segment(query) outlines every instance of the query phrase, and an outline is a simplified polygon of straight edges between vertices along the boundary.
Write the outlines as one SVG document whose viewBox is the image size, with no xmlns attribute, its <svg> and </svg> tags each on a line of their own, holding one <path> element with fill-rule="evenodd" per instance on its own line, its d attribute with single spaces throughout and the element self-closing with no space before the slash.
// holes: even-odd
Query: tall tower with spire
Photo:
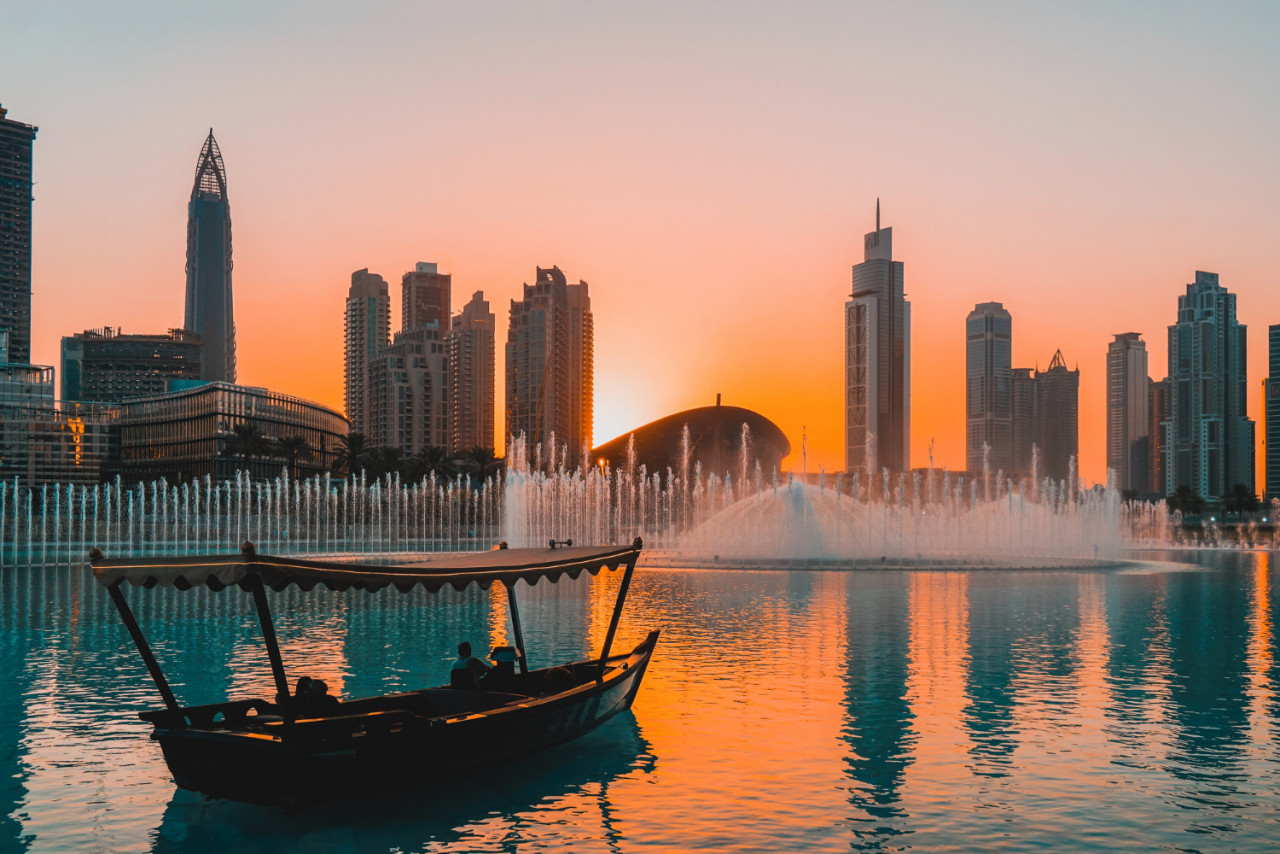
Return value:
<svg viewBox="0 0 1280 854">
<path fill-rule="evenodd" d="M 232 239 L 225 167 L 211 128 L 198 160 L 188 211 L 188 230 L 186 274 L 185 328 L 200 334 L 204 341 L 202 380 L 236 382 L 236 355 L 232 284 Z"/>
<path fill-rule="evenodd" d="M 903 263 L 892 259 L 892 228 L 881 228 L 879 202 L 877 198 L 875 231 L 864 236 L 864 261 L 852 267 L 852 295 L 846 305 L 846 470 L 852 473 L 887 468 L 897 473 L 910 470 L 910 303 L 905 300 Z M 870 460 L 867 454 L 869 436 L 874 436 L 875 457 Z"/>
</svg>

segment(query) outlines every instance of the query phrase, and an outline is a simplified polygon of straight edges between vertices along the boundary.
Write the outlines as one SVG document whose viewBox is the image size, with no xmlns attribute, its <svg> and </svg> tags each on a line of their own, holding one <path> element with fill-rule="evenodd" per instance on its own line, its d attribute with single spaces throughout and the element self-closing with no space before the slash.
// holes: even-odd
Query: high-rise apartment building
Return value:
<svg viewBox="0 0 1280 854">
<path fill-rule="evenodd" d="M 372 364 L 390 344 L 390 300 L 387 283 L 382 276 L 370 273 L 366 268 L 352 273 L 350 289 L 346 300 L 344 364 L 344 404 L 352 433 L 368 434 L 371 420 L 370 373 Z"/>
<path fill-rule="evenodd" d="M 1018 478 L 1027 477 L 1035 474 L 1038 479 L 1043 476 L 1043 466 L 1039 464 L 1037 456 L 1042 442 L 1040 388 L 1033 368 L 1013 368 L 1011 385 L 1013 446 L 1010 474 Z"/>
<path fill-rule="evenodd" d="M 402 279 L 402 314 L 401 329 L 406 332 L 430 323 L 436 323 L 439 330 L 446 332 L 450 329 L 451 311 L 451 275 L 439 273 L 436 263 L 418 262 L 413 271 L 406 272 Z"/>
<path fill-rule="evenodd" d="M 38 128 L 8 119 L 6 110 L 0 105 L 0 328 L 9 332 L 10 360 L 15 363 L 27 363 L 30 359 L 32 256 L 33 144 Z"/>
<path fill-rule="evenodd" d="M 910 303 L 904 299 L 904 263 L 892 259 L 892 228 L 881 228 L 879 204 L 877 200 L 876 230 L 864 236 L 864 261 L 852 267 L 852 295 L 846 306 L 846 471 L 866 473 L 868 468 L 886 468 L 901 472 L 910 470 Z M 867 460 L 867 436 L 875 436 L 875 461 Z"/>
<path fill-rule="evenodd" d="M 506 351 L 506 431 L 509 438 L 525 437 L 530 447 L 549 444 L 554 433 L 555 445 L 567 445 L 573 455 L 591 446 L 593 425 L 593 323 L 587 282 L 570 285 L 558 267 L 548 269 L 538 268 L 534 285 L 524 284 L 523 299 L 511 301 L 509 330 Z"/>
<path fill-rule="evenodd" d="M 398 448 L 407 457 L 428 447 L 449 445 L 447 357 L 444 341 L 437 326 L 432 323 L 396 333 L 391 344 L 370 363 L 370 409 L 368 437 L 372 445 Z"/>
<path fill-rule="evenodd" d="M 458 316 L 454 316 L 447 340 L 449 396 L 450 450 L 457 453 L 474 447 L 495 448 L 495 317 L 481 291 L 476 291 Z"/>
<path fill-rule="evenodd" d="M 1115 475 L 1117 488 L 1143 494 L 1150 492 L 1149 471 L 1149 383 L 1146 345 L 1138 332 L 1118 333 L 1108 347 L 1107 362 L 1107 466 Z"/>
<path fill-rule="evenodd" d="M 1273 498 L 1280 498 L 1280 325 L 1270 325 L 1269 330 L 1269 375 L 1263 384 L 1263 398 L 1264 438 L 1263 442 L 1264 480 L 1265 499 L 1269 500 Z"/>
<path fill-rule="evenodd" d="M 236 348 L 232 285 L 232 239 L 225 167 L 211 128 L 198 160 L 188 211 L 185 328 L 200 335 L 204 341 L 202 379 L 234 383 L 236 379 Z"/>
<path fill-rule="evenodd" d="M 1166 496 L 1165 455 L 1168 441 L 1167 434 L 1170 417 L 1170 384 L 1167 380 L 1151 381 L 1149 385 L 1149 451 L 1148 458 L 1149 484 L 1147 496 L 1157 498 Z"/>
<path fill-rule="evenodd" d="M 966 318 L 966 469 L 973 473 L 985 471 L 1011 473 L 1013 460 L 1013 408 L 1011 354 L 1011 315 L 1000 302 L 977 304 Z"/>
<path fill-rule="evenodd" d="M 1057 350 L 1047 371 L 1036 371 L 1040 429 L 1040 473 L 1057 481 L 1069 481 L 1071 477 L 1071 466 L 1073 458 L 1078 458 L 1078 430 L 1079 370 L 1068 370 L 1062 352 Z M 1076 472 L 1080 471 L 1077 459 Z"/>
<path fill-rule="evenodd" d="M 1179 296 L 1177 322 L 1169 327 L 1168 376 L 1170 383 L 1170 413 L 1164 491 L 1168 494 L 1185 485 L 1208 502 L 1217 502 L 1232 494 L 1234 485 L 1244 485 L 1251 493 L 1254 486 L 1254 423 L 1247 416 L 1246 326 L 1237 322 L 1236 297 L 1220 285 L 1217 274 L 1197 271 L 1184 296 Z"/>
<path fill-rule="evenodd" d="M 107 327 L 61 338 L 61 395 L 64 402 L 120 403 L 128 399 L 167 393 L 171 380 L 199 380 L 201 373 L 203 342 L 197 334 L 184 330 L 171 330 L 166 334 L 124 334 L 121 330 Z"/>
</svg>

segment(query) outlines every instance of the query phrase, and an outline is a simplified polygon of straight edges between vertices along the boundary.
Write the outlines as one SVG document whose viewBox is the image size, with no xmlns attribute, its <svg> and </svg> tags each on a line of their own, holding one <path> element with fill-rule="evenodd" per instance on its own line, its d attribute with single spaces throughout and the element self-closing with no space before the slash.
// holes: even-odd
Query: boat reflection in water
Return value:
<svg viewBox="0 0 1280 854">
<path fill-rule="evenodd" d="M 336 850 L 412 851 L 448 846 L 462 849 L 505 850 L 544 844 L 584 851 L 606 839 L 622 836 L 618 823 L 619 806 L 611 801 L 610 787 L 622 777 L 634 782 L 652 773 L 657 762 L 632 713 L 626 711 L 577 740 L 488 769 L 464 773 L 446 783 L 347 804 L 336 802 L 285 813 L 175 790 L 152 837 L 153 852 L 190 852 Z"/>
<path fill-rule="evenodd" d="M 1274 553 L 1143 553 L 1146 563 L 1078 571 L 844 572 L 647 569 L 636 574 L 617 644 L 628 649 L 652 626 L 664 630 L 634 707 L 578 740 L 505 766 L 510 772 L 463 787 L 448 786 L 298 812 L 211 801 L 176 790 L 146 726 L 133 715 L 155 695 L 103 590 L 86 575 L 53 570 L 0 576 L 0 751 L 0 851 L 234 851 L 240 854 L 294 850 L 511 851 L 847 851 L 851 850 L 1274 851 L 1280 803 L 1280 637 L 1275 630 L 1280 593 Z M 289 661 L 357 697 L 445 681 L 458 640 L 491 646 L 510 642 L 503 592 L 459 591 L 331 596 L 291 589 L 270 594 Z M 205 703 L 225 694 L 270 694 L 274 684 L 250 598 L 231 592 L 157 590 L 139 598 L 139 617 L 181 696 Z M 576 659 L 600 650 L 620 578 L 603 574 L 519 589 L 531 662 Z"/>
</svg>

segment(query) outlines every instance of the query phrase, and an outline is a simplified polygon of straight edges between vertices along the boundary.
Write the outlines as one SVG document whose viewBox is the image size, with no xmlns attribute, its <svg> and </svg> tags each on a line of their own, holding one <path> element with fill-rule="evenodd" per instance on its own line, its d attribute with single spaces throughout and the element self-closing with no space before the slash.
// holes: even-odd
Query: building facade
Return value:
<svg viewBox="0 0 1280 854">
<path fill-rule="evenodd" d="M 1011 385 L 1013 446 L 1011 475 L 1019 478 L 1035 475 L 1037 479 L 1044 473 L 1038 459 L 1042 436 L 1040 389 L 1033 368 L 1013 368 Z"/>
<path fill-rule="evenodd" d="M 295 461 L 295 476 L 303 478 L 329 471 L 350 423 L 339 413 L 315 403 L 264 389 L 214 382 L 166 394 L 126 401 L 120 408 L 121 475 L 128 481 L 148 481 L 165 478 L 172 483 L 189 481 L 209 475 L 218 480 L 232 478 L 238 470 L 247 470 L 254 479 L 278 477 L 287 463 L 285 455 L 272 445 L 263 455 L 247 458 L 235 454 L 235 427 L 250 424 L 270 441 L 298 435 L 306 439 L 311 452 Z"/>
<path fill-rule="evenodd" d="M 1178 321 L 1168 328 L 1168 379 L 1170 383 L 1170 414 L 1165 453 L 1165 494 L 1184 486 L 1212 504 L 1232 494 L 1234 485 L 1243 485 L 1252 493 L 1254 486 L 1254 422 L 1247 417 L 1246 326 L 1237 322 L 1236 297 L 1220 285 L 1217 274 L 1197 271 L 1185 294 L 1178 298 Z"/>
<path fill-rule="evenodd" d="M 185 330 L 171 330 L 166 334 L 125 334 L 117 329 L 107 327 L 61 338 L 61 398 L 65 402 L 119 403 L 130 398 L 164 394 L 169 380 L 199 380 L 201 372 L 203 341 L 199 335 Z"/>
<path fill-rule="evenodd" d="M 451 275 L 439 273 L 436 263 L 418 262 L 413 271 L 405 273 L 402 279 L 402 314 L 401 329 L 406 332 L 434 322 L 438 330 L 445 332 L 449 331 L 451 318 Z"/>
<path fill-rule="evenodd" d="M 1078 452 L 1079 370 L 1067 369 L 1062 353 L 1057 350 L 1047 371 L 1037 371 L 1040 436 L 1040 473 L 1056 481 L 1066 481 L 1074 488 L 1072 481 L 1078 477 Z"/>
<path fill-rule="evenodd" d="M 1165 464 L 1170 414 L 1170 384 L 1167 380 L 1151 381 L 1149 385 L 1149 454 L 1148 459 L 1149 483 L 1148 498 L 1161 498 L 1166 496 L 1164 489 L 1166 483 Z"/>
<path fill-rule="evenodd" d="M 475 447 L 495 448 L 495 317 L 481 291 L 477 291 L 454 319 L 447 339 L 449 392 L 448 397 L 449 427 L 449 449 L 454 452 L 461 452 Z"/>
<path fill-rule="evenodd" d="M 901 473 L 910 470 L 910 303 L 905 300 L 903 263 L 892 259 L 892 228 L 880 228 L 879 204 L 877 200 L 876 230 L 864 236 L 864 261 L 852 268 L 852 295 L 846 306 L 846 470 L 851 473 L 884 467 Z M 868 436 L 874 436 L 876 460 L 867 460 Z"/>
<path fill-rule="evenodd" d="M 370 372 L 370 419 L 368 437 L 373 446 L 398 448 L 407 457 L 428 447 L 447 446 L 449 441 L 448 380 L 448 358 L 439 328 L 432 323 L 396 333 L 392 343 L 372 361 Z"/>
<path fill-rule="evenodd" d="M 565 444 L 573 455 L 591 446 L 593 427 L 593 320 L 587 283 L 568 284 L 562 271 L 557 266 L 549 269 L 538 268 L 534 285 L 524 284 L 523 299 L 511 301 L 509 333 L 506 348 L 506 432 L 509 440 L 523 435 L 531 449 L 539 443 L 549 448 L 553 435 L 557 447 Z"/>
<path fill-rule="evenodd" d="M 33 149 L 37 128 L 7 118 L 7 111 L 0 105 L 0 329 L 9 331 L 9 345 L 11 357 L 15 363 L 26 363 L 31 359 L 30 340 L 31 314 L 33 171 Z"/>
<path fill-rule="evenodd" d="M 211 129 L 200 153 L 188 209 L 185 328 L 200 335 L 205 340 L 201 379 L 234 383 L 236 379 L 236 348 L 232 285 L 232 241 L 226 173 L 223 160 Z"/>
<path fill-rule="evenodd" d="M 1116 488 L 1144 495 L 1151 491 L 1149 472 L 1150 441 L 1149 392 L 1148 360 L 1146 346 L 1138 332 L 1118 333 L 1108 347 L 1107 362 L 1107 468 L 1114 473 Z"/>
<path fill-rule="evenodd" d="M 86 484 L 99 482 L 106 470 L 113 468 L 119 457 L 118 411 L 115 407 L 66 405 L 58 410 L 54 395 L 54 369 L 49 366 L 9 363 L 6 356 L 0 356 L 0 479 L 17 481 L 28 488 L 50 484 Z M 0 352 L 7 351 L 8 332 L 0 331 Z"/>
<path fill-rule="evenodd" d="M 390 343 L 390 300 L 388 286 L 382 276 L 370 273 L 366 268 L 352 273 L 350 289 L 346 301 L 344 355 L 344 404 L 352 433 L 367 434 L 371 426 L 370 371 L 373 363 L 383 354 Z"/>
<path fill-rule="evenodd" d="M 1263 450 L 1265 500 L 1280 498 L 1280 325 L 1271 325 L 1268 330 L 1269 334 L 1269 374 L 1263 385 L 1263 411 L 1264 427 Z"/>
<path fill-rule="evenodd" d="M 1011 315 L 1000 302 L 977 304 L 966 318 L 966 469 L 973 474 L 985 471 L 1013 473 L 1014 445 L 1013 400 L 1011 355 Z"/>
</svg>

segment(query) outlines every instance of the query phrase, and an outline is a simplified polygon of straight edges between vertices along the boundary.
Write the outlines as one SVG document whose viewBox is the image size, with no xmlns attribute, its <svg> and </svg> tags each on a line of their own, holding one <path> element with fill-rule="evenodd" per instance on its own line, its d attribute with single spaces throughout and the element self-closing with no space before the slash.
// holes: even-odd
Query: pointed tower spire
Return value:
<svg viewBox="0 0 1280 854">
<path fill-rule="evenodd" d="M 198 160 L 192 194 L 192 198 L 205 194 L 209 194 L 218 199 L 226 199 L 226 173 L 220 150 L 214 137 L 212 127 L 209 132 Z"/>
<path fill-rule="evenodd" d="M 188 210 L 186 306 L 184 328 L 197 333 L 204 338 L 201 379 L 234 383 L 236 378 L 235 335 L 232 289 L 232 245 L 226 170 L 211 127 L 198 159 Z"/>
<path fill-rule="evenodd" d="M 880 229 L 880 200 L 881 199 L 877 198 L 876 207 L 876 231 L 878 232 Z"/>
</svg>

